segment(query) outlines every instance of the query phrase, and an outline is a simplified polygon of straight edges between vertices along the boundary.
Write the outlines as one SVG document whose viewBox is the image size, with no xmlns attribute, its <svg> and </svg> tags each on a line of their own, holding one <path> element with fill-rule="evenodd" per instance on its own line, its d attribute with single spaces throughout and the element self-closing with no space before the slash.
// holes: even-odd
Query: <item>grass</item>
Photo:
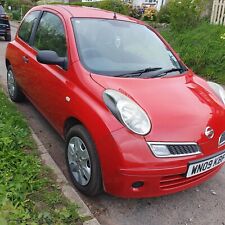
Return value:
<svg viewBox="0 0 225 225">
<path fill-rule="evenodd" d="M 31 137 L 30 131 L 24 118 L 17 111 L 14 105 L 10 103 L 1 90 L 0 91 L 0 172 L 0 224 L 20 225 L 59 224 L 82 224 L 83 219 L 79 216 L 77 206 L 69 202 L 62 194 L 59 187 L 55 185 L 54 178 L 50 170 L 44 166 L 42 164 L 37 154 L 35 145 Z"/>
<path fill-rule="evenodd" d="M 225 26 L 211 25 L 205 22 L 195 28 L 189 29 L 182 32 L 177 32 L 167 29 L 160 32 L 164 37 L 171 45 L 180 55 L 183 60 L 191 69 L 199 75 L 207 79 L 223 84 L 225 84 Z"/>
</svg>

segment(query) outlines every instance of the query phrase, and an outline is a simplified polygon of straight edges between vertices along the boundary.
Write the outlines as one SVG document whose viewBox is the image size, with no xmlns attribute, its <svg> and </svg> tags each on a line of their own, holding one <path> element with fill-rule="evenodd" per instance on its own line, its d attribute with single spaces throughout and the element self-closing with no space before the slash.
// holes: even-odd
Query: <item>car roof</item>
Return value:
<svg viewBox="0 0 225 225">
<path fill-rule="evenodd" d="M 90 7 L 80 6 L 64 5 L 60 5 L 56 4 L 58 5 L 46 5 L 34 7 L 44 10 L 45 9 L 51 9 L 62 13 L 65 12 L 69 13 L 70 15 L 70 17 L 85 18 L 96 18 L 113 19 L 114 17 L 114 12 L 104 10 L 96 8 Z M 116 18 L 119 20 L 127 21 L 132 22 L 139 23 L 139 21 L 131 17 L 130 17 L 116 13 Z"/>
</svg>

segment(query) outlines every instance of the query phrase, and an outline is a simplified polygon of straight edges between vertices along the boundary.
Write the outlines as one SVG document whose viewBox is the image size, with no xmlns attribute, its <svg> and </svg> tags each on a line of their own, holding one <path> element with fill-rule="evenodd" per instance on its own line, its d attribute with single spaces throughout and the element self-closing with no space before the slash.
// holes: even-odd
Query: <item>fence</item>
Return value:
<svg viewBox="0 0 225 225">
<path fill-rule="evenodd" d="M 213 5 L 212 13 L 211 18 L 211 23 L 216 24 L 218 24 L 225 25 L 225 0 L 214 0 Z"/>
</svg>

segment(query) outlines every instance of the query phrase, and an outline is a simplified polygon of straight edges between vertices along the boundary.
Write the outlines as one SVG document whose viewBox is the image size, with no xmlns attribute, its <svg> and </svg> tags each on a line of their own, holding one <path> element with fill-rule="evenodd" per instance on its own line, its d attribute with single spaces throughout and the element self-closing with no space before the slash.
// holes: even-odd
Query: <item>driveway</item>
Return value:
<svg viewBox="0 0 225 225">
<path fill-rule="evenodd" d="M 89 198 L 82 196 L 84 200 L 89 206 L 91 210 L 98 219 L 103 225 L 176 225 L 180 224 L 205 225 L 225 225 L 225 169 L 222 169 L 215 177 L 198 187 L 190 189 L 186 191 L 165 197 L 137 200 L 128 200 L 120 199 L 104 194 L 95 198 Z M 64 156 L 64 143 L 47 122 L 35 109 L 28 101 L 18 106 L 18 109 L 24 114 L 30 125 L 37 135 L 41 140 L 63 172 L 69 180 L 65 165 Z M 0 81 L 3 86 L 6 86 L 4 56 L 7 43 L 2 40 L 0 42 Z M 13 37 L 15 34 L 16 30 L 13 26 L 12 29 Z"/>
</svg>

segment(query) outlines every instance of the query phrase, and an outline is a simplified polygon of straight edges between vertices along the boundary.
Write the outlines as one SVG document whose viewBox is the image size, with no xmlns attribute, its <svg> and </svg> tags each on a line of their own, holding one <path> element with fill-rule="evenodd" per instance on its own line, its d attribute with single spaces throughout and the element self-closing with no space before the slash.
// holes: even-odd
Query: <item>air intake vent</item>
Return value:
<svg viewBox="0 0 225 225">
<path fill-rule="evenodd" d="M 167 146 L 169 150 L 172 155 L 182 155 L 189 154 L 198 153 L 199 151 L 199 149 L 197 145 L 167 145 Z"/>
</svg>

